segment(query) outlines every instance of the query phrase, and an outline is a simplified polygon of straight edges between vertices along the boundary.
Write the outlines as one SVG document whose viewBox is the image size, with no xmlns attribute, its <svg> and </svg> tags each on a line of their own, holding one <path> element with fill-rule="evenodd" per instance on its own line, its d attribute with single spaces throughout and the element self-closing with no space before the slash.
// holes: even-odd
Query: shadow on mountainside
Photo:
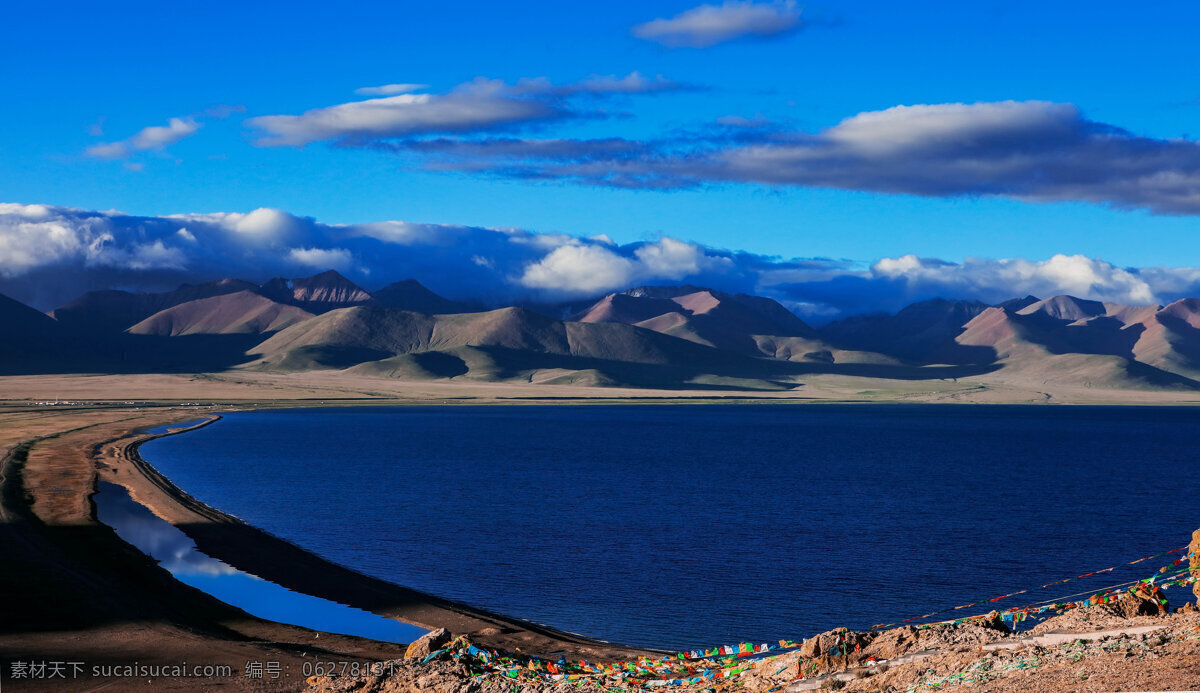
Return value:
<svg viewBox="0 0 1200 693">
<path fill-rule="evenodd" d="M 263 339 L 260 335 L 192 335 L 169 337 L 164 336 L 120 334 L 100 337 L 69 335 L 60 338 L 45 348 L 26 351 L 10 356 L 0 351 L 0 375 L 85 374 L 124 374 L 220 372 L 251 361 L 255 358 L 246 352 Z"/>
<path fill-rule="evenodd" d="M 714 351 L 706 362 L 640 363 L 561 354 L 537 353 L 500 347 L 488 346 L 406 354 L 360 363 L 349 370 L 355 373 L 385 377 L 445 378 L 458 377 L 475 380 L 529 380 L 539 371 L 563 371 L 562 380 L 576 382 L 571 374 L 592 373 L 590 384 L 663 388 L 746 389 L 769 390 L 788 389 L 801 385 L 794 378 L 808 375 L 833 374 L 870 378 L 909 380 L 943 380 L 984 374 L 1002 367 L 997 364 L 974 365 L 918 366 L 848 363 L 842 364 L 814 361 L 799 362 L 747 357 Z M 703 383 L 705 377 L 713 378 L 713 382 Z"/>
</svg>

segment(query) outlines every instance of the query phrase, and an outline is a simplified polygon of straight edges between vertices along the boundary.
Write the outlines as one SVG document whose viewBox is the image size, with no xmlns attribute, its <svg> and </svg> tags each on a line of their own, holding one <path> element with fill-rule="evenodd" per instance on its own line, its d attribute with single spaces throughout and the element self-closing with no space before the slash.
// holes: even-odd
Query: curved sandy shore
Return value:
<svg viewBox="0 0 1200 693">
<path fill-rule="evenodd" d="M 19 690 L 77 690 L 151 688 L 158 690 L 295 690 L 303 686 L 305 666 L 315 661 L 380 661 L 401 656 L 403 646 L 319 632 L 258 619 L 179 582 L 147 556 L 120 539 L 110 528 L 96 521 L 91 497 L 100 480 L 119 483 L 136 499 L 192 537 L 202 551 L 243 570 L 295 590 L 344 603 L 428 628 L 445 627 L 493 647 L 548 654 L 563 651 L 594 659 L 623 658 L 635 652 L 472 608 L 368 577 L 332 563 L 195 501 L 156 471 L 136 453 L 149 428 L 257 406 L 245 404 L 184 407 L 170 405 L 105 403 L 96 405 L 52 407 L 0 404 L 0 596 L 0 680 L 8 684 L 12 665 L 18 662 L 83 662 L 84 670 L 72 680 L 24 680 Z M 227 676 L 147 679 L 88 675 L 94 667 L 187 663 L 229 667 Z M 242 673 L 253 662 L 278 662 L 281 678 L 249 679 Z"/>
<path fill-rule="evenodd" d="M 468 634 L 472 641 L 491 648 L 549 655 L 554 652 L 570 652 L 589 659 L 629 658 L 647 651 L 604 643 L 438 597 L 374 578 L 327 560 L 190 497 L 139 455 L 142 443 L 165 435 L 134 434 L 101 445 L 96 458 L 105 467 L 100 471 L 102 479 L 126 486 L 133 498 L 187 534 L 202 552 L 254 575 L 299 592 L 335 601 L 428 629 L 445 628 L 455 634 Z M 184 433 L 212 423 L 220 417 L 214 416 L 207 422 L 175 433 Z"/>
</svg>

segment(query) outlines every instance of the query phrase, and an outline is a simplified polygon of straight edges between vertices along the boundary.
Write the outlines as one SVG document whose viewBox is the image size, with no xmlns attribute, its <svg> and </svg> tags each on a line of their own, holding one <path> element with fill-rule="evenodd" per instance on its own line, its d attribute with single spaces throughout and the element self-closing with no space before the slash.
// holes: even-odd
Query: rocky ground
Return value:
<svg viewBox="0 0 1200 693">
<path fill-rule="evenodd" d="M 658 690 L 695 692 L 739 690 L 753 692 L 815 690 L 910 692 L 956 688 L 993 692 L 1020 690 L 1024 693 L 1107 691 L 1200 690 L 1200 612 L 1192 605 L 1171 613 L 1146 615 L 1146 609 L 1131 597 L 1118 603 L 1075 609 L 1017 634 L 1008 632 L 1001 622 L 981 622 L 920 628 L 905 627 L 871 634 L 838 629 L 809 639 L 800 650 L 752 661 L 739 661 L 735 675 L 698 684 L 663 686 L 661 682 L 598 678 L 569 681 L 546 681 L 531 673 L 515 679 L 502 673 L 484 673 L 474 658 L 441 655 L 422 665 L 423 655 L 391 662 L 380 675 L 355 677 L 315 677 L 308 680 L 309 691 L 401 693 L 494 693 L 572 691 L 588 692 Z"/>
</svg>

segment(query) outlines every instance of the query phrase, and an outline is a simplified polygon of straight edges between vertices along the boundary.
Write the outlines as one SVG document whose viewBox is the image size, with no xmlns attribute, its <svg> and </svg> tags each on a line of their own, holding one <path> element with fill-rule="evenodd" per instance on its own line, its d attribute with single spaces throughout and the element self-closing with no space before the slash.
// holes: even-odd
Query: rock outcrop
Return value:
<svg viewBox="0 0 1200 693">
<path fill-rule="evenodd" d="M 1193 584 L 1193 591 L 1200 603 L 1200 528 L 1193 533 L 1192 541 L 1189 548 L 1191 575 L 1197 577 L 1198 581 Z"/>
<path fill-rule="evenodd" d="M 1169 605 L 1161 589 L 1156 588 L 1150 589 L 1143 586 L 1136 591 L 1127 593 L 1120 599 L 1110 604 L 1108 610 L 1115 615 L 1125 618 L 1133 618 L 1139 616 L 1159 616 L 1169 612 Z"/>
<path fill-rule="evenodd" d="M 450 633 L 444 628 L 439 628 L 428 633 L 417 640 L 410 644 L 405 653 L 405 659 L 419 658 L 423 659 L 432 653 L 442 648 L 451 641 L 452 637 Z"/>
</svg>

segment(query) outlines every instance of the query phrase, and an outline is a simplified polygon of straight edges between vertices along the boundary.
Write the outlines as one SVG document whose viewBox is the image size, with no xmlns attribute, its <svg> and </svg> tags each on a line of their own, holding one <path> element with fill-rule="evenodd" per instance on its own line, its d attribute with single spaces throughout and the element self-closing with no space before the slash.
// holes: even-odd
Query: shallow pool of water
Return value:
<svg viewBox="0 0 1200 693">
<path fill-rule="evenodd" d="M 259 618 L 329 632 L 364 637 L 387 642 L 408 643 L 426 633 L 424 629 L 334 602 L 295 592 L 238 570 L 197 550 L 193 541 L 181 531 L 132 499 L 124 487 L 102 481 L 94 497 L 99 521 L 113 528 L 120 537 L 153 558 L 179 580 Z"/>
</svg>

